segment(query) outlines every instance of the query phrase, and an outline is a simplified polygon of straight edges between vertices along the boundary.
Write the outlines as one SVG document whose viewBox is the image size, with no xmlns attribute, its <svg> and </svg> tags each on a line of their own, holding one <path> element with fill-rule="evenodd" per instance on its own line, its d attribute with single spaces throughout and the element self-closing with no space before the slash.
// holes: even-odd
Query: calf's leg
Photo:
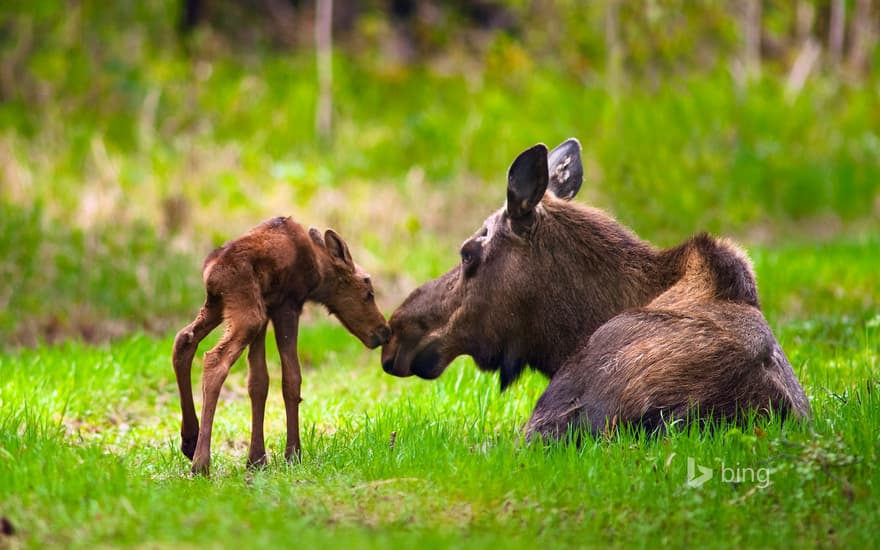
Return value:
<svg viewBox="0 0 880 550">
<path fill-rule="evenodd" d="M 193 459 L 192 473 L 208 475 L 210 470 L 210 451 L 213 420 L 220 391 L 230 369 L 242 352 L 256 337 L 261 331 L 265 324 L 264 316 L 258 307 L 251 306 L 250 310 L 237 310 L 227 311 L 227 330 L 220 342 L 211 350 L 205 354 L 204 367 L 202 382 L 203 397 L 202 420 L 198 435 L 198 439 Z"/>
<path fill-rule="evenodd" d="M 275 312 L 272 319 L 275 330 L 275 335 L 282 366 L 282 392 L 285 405 L 287 424 L 287 439 L 285 451 L 285 459 L 299 461 L 301 451 L 299 429 L 299 416 L 298 411 L 301 398 L 301 372 L 297 354 L 297 334 L 300 309 L 294 305 L 286 305 Z"/>
<path fill-rule="evenodd" d="M 182 422 L 181 427 L 181 449 L 184 455 L 192 459 L 196 446 L 199 428 L 198 420 L 195 413 L 192 390 L 191 373 L 192 362 L 200 342 L 215 328 L 219 325 L 222 319 L 222 309 L 219 300 L 209 297 L 194 321 L 182 329 L 177 335 L 174 342 L 172 360 L 181 401 Z"/>
<path fill-rule="evenodd" d="M 250 344 L 248 354 L 248 391 L 251 402 L 252 414 L 252 429 L 248 455 L 248 467 L 264 466 L 267 461 L 264 443 L 264 416 L 269 384 L 269 377 L 266 363 L 265 350 L 266 324 L 264 325 L 258 334 Z"/>
</svg>

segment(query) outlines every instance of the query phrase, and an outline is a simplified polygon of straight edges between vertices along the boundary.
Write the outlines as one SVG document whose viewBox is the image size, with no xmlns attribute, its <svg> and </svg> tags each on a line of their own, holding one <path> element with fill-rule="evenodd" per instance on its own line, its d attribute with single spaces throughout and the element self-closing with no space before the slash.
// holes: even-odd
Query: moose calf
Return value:
<svg viewBox="0 0 880 550">
<path fill-rule="evenodd" d="M 391 317 L 392 338 L 382 351 L 384 371 L 397 376 L 438 377 L 457 355 L 470 354 L 481 369 L 500 371 L 501 389 L 513 382 L 527 365 L 552 378 L 528 422 L 527 434 L 555 438 L 576 427 L 598 432 L 615 423 L 643 424 L 648 429 L 660 428 L 667 419 L 688 417 L 696 410 L 701 418 L 740 418 L 749 410 L 770 410 L 798 417 L 810 415 L 809 403 L 789 363 L 761 313 L 751 263 L 732 243 L 702 235 L 665 251 L 654 248 L 604 212 L 570 202 L 581 187 L 583 173 L 579 143 L 572 138 L 550 152 L 542 143 L 521 153 L 508 170 L 506 205 L 488 218 L 479 231 L 461 245 L 460 262 L 447 273 L 413 291 Z"/>
<path fill-rule="evenodd" d="M 248 388 L 252 409 L 252 431 L 247 463 L 252 466 L 265 464 L 263 421 L 269 381 L 265 357 L 265 339 L 268 320 L 272 321 L 282 369 L 282 388 L 287 420 L 286 459 L 298 457 L 300 452 L 298 408 L 300 403 L 301 375 L 297 352 L 298 320 L 305 301 L 321 303 L 370 349 L 386 343 L 391 331 L 376 305 L 369 275 L 353 261 L 346 243 L 331 229 L 322 236 L 314 227 L 307 232 L 289 217 L 277 217 L 261 224 L 210 253 L 202 266 L 207 298 L 196 319 L 177 334 L 173 350 L 173 362 L 182 408 L 181 450 L 192 462 L 192 473 L 209 473 L 212 423 L 221 387 L 231 367 L 248 346 Z M 191 367 L 198 343 L 222 322 L 226 322 L 225 332 L 219 343 L 205 354 L 202 382 L 203 400 L 201 429 L 195 413 L 191 383 Z"/>
</svg>

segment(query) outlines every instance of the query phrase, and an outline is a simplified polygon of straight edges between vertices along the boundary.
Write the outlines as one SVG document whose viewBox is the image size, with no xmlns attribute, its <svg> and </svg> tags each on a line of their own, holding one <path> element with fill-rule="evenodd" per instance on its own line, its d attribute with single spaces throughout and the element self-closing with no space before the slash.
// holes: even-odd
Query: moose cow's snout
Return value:
<svg viewBox="0 0 880 550">
<path fill-rule="evenodd" d="M 383 352 L 382 365 L 384 371 L 389 374 L 393 374 L 393 372 L 395 357 L 393 354 L 388 357 L 384 357 L 385 354 Z"/>
<path fill-rule="evenodd" d="M 381 361 L 383 369 L 386 373 L 392 374 L 393 369 L 396 356 L 396 346 L 393 346 L 390 341 L 383 345 L 381 356 Z"/>
<path fill-rule="evenodd" d="M 399 348 L 399 342 L 395 336 L 392 336 L 383 346 L 381 356 L 381 361 L 383 369 L 385 372 L 394 376 L 408 376 L 412 373 L 406 373 L 398 372 L 395 370 Z"/>
</svg>

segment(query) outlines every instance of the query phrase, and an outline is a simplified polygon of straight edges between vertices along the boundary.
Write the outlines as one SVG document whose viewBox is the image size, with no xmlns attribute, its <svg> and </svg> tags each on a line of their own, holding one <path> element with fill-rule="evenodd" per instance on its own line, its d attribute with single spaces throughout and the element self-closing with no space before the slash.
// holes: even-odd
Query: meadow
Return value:
<svg viewBox="0 0 880 550">
<path fill-rule="evenodd" d="M 880 78 L 846 79 L 819 72 L 793 95 L 776 66 L 745 82 L 723 62 L 686 71 L 677 66 L 655 79 L 634 74 L 611 87 L 588 54 L 549 56 L 501 34 L 490 39 L 477 56 L 448 44 L 433 62 L 408 66 L 381 56 L 382 21 L 359 56 L 341 50 L 334 58 L 334 130 L 330 140 L 315 135 L 315 64 L 308 50 L 244 49 L 203 28 L 181 48 L 170 20 L 171 0 L 108 7 L 43 0 L 0 9 L 0 163 L 0 519 L 0 548 L 305 546 L 310 548 L 461 547 L 870 547 L 880 526 L 880 262 Z M 239 360 L 223 389 L 215 423 L 211 478 L 192 477 L 179 447 L 179 406 L 170 359 L 173 334 L 194 316 L 203 298 L 199 268 L 210 249 L 270 216 L 291 214 L 306 225 L 337 229 L 373 276 L 379 304 L 388 315 L 413 288 L 456 263 L 458 247 L 504 199 L 505 170 L 517 152 L 539 141 L 554 145 L 571 135 L 584 143 L 585 185 L 577 201 L 607 209 L 657 246 L 674 245 L 698 230 L 731 236 L 743 244 L 755 262 L 762 308 L 812 402 L 813 418 L 804 424 L 763 418 L 706 432 L 678 425 L 659 438 L 628 429 L 581 443 L 527 444 L 520 431 L 547 381 L 531 371 L 502 394 L 497 379 L 461 357 L 436 381 L 392 378 L 381 371 L 378 351 L 368 351 L 320 308 L 309 307 L 301 324 L 303 458 L 297 465 L 284 462 L 279 359 L 269 344 L 271 385 L 266 420 L 269 466 L 253 472 L 244 467 L 250 420 L 245 361 Z M 197 400 L 202 353 L 219 338 L 216 333 L 201 344 L 192 376 Z M 699 487 L 689 483 L 689 463 L 713 472 Z M 578 46 L 589 53 L 594 38 L 586 26 Z"/>
<path fill-rule="evenodd" d="M 338 325 L 320 321 L 303 328 L 300 351 L 305 366 L 302 412 L 304 453 L 301 464 L 290 465 L 283 460 L 283 417 L 277 361 L 270 352 L 270 372 L 275 372 L 267 413 L 269 466 L 254 472 L 245 467 L 249 417 L 244 364 L 235 368 L 223 392 L 215 428 L 212 478 L 190 478 L 188 462 L 178 450 L 178 402 L 169 357 L 171 339 L 136 334 L 103 346 L 73 343 L 7 352 L 0 358 L 2 413 L 0 417 L 0 508 L 18 533 L 3 544 L 30 547 L 289 545 L 366 548 L 418 545 L 452 547 L 534 547 L 535 543 L 563 547 L 675 545 L 728 546 L 870 546 L 876 536 L 880 406 L 880 385 L 877 380 L 880 315 L 863 322 L 848 317 L 777 325 L 778 334 L 811 400 L 815 419 L 802 425 L 759 420 L 744 428 L 723 428 L 711 433 L 678 427 L 660 438 L 628 430 L 581 444 L 525 444 L 519 431 L 546 382 L 532 373 L 502 395 L 495 376 L 479 372 L 468 360 L 457 360 L 437 382 L 391 378 L 381 371 L 377 352 L 368 352 Z M 833 252 L 849 263 L 848 276 L 871 281 L 874 272 L 867 245 Z M 759 278 L 780 261 L 797 268 L 799 253 L 766 253 L 758 263 Z M 698 487 L 688 487 L 688 460 L 713 471 L 713 477 Z M 763 286 L 765 294 L 785 291 L 768 283 Z"/>
</svg>

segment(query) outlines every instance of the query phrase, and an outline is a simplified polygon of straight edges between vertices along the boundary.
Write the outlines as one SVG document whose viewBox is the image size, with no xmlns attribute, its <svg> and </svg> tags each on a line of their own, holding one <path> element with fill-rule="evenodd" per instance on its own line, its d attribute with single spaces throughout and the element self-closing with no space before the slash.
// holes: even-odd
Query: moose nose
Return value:
<svg viewBox="0 0 880 550">
<path fill-rule="evenodd" d="M 378 347 L 378 346 L 387 344 L 390 339 L 391 333 L 390 327 L 387 325 L 383 325 L 374 332 L 372 337 L 372 341 L 373 347 Z"/>
<path fill-rule="evenodd" d="M 386 359 L 382 362 L 382 366 L 384 371 L 389 374 L 393 374 L 392 369 L 393 371 L 394 363 L 394 358 L 393 356 L 387 359 Z"/>
<path fill-rule="evenodd" d="M 382 366 L 384 371 L 389 374 L 394 374 L 393 371 L 395 362 L 396 354 L 396 346 L 388 344 L 383 347 L 381 357 Z"/>
</svg>

